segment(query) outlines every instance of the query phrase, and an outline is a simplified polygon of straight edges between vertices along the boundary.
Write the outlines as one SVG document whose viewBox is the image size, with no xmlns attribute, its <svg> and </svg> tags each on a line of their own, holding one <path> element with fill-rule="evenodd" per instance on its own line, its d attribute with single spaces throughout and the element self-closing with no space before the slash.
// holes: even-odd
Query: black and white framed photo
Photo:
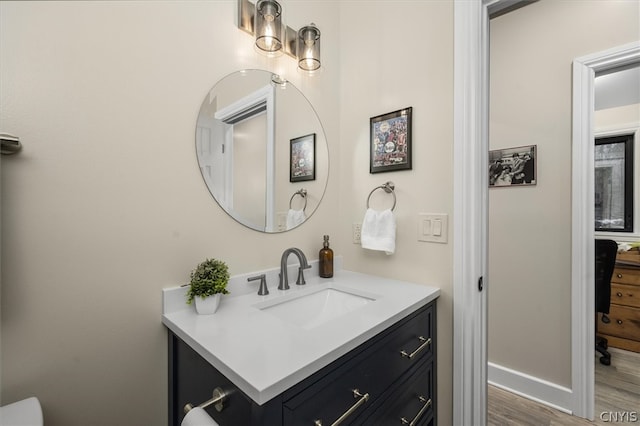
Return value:
<svg viewBox="0 0 640 426">
<path fill-rule="evenodd" d="M 404 109 L 370 118 L 370 173 L 375 173 L 400 170 L 410 170 L 412 166 L 411 127 L 412 129 L 412 106 Z"/>
<path fill-rule="evenodd" d="M 489 151 L 489 187 L 517 186 L 536 185 L 537 179 L 537 145 L 530 145 L 519 147 L 495 150 Z"/>
<path fill-rule="evenodd" d="M 290 140 L 290 182 L 310 181 L 315 180 L 315 140 L 316 134 L 314 133 Z"/>
</svg>

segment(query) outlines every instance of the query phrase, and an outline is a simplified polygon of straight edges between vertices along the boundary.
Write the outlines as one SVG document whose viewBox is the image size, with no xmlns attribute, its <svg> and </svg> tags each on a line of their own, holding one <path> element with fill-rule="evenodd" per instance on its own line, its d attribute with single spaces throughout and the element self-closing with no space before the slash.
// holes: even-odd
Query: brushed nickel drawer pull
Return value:
<svg viewBox="0 0 640 426">
<path fill-rule="evenodd" d="M 617 278 L 621 278 L 624 276 L 622 274 L 618 273 L 617 276 Z"/>
<path fill-rule="evenodd" d="M 426 347 L 430 345 L 431 341 L 431 338 L 425 339 L 422 335 L 417 338 L 422 342 L 423 342 L 417 349 L 410 354 L 409 355 L 406 351 L 402 350 L 400 352 L 402 356 L 411 359 Z"/>
<path fill-rule="evenodd" d="M 620 292 L 618 292 L 615 294 L 619 297 L 622 297 L 624 295 Z"/>
<path fill-rule="evenodd" d="M 428 407 L 430 407 L 432 403 L 432 399 L 427 399 L 422 396 L 418 396 L 419 400 L 424 403 L 424 404 L 420 410 L 413 419 L 412 421 L 408 421 L 406 418 L 402 417 L 401 420 L 402 424 L 407 424 L 410 426 L 415 426 Z"/>
<path fill-rule="evenodd" d="M 617 324 L 622 325 L 623 321 L 621 320 L 617 320 L 617 322 L 616 320 Z"/>
<path fill-rule="evenodd" d="M 353 389 L 353 398 L 361 398 L 334 422 L 330 426 L 337 426 L 347 419 L 348 417 L 362 405 L 367 402 L 369 398 L 369 394 L 365 393 L 364 395 L 360 393 L 358 389 Z M 322 421 L 323 420 L 319 419 L 314 422 L 314 426 L 322 426 Z"/>
</svg>

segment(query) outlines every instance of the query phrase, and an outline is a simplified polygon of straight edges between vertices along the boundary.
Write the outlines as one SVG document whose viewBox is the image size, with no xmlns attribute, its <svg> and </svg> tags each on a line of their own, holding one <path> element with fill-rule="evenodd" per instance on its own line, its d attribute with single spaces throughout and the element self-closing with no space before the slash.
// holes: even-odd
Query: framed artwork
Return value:
<svg viewBox="0 0 640 426">
<path fill-rule="evenodd" d="M 289 140 L 290 141 L 290 182 L 310 181 L 315 179 L 315 133 Z"/>
<path fill-rule="evenodd" d="M 496 150 L 489 151 L 489 187 L 519 186 L 536 185 L 537 179 L 537 145 L 529 145 L 520 147 Z"/>
<path fill-rule="evenodd" d="M 375 173 L 400 170 L 410 170 L 412 167 L 412 152 L 411 139 L 412 117 L 412 107 L 408 107 L 397 111 L 370 118 L 370 173 Z"/>
</svg>

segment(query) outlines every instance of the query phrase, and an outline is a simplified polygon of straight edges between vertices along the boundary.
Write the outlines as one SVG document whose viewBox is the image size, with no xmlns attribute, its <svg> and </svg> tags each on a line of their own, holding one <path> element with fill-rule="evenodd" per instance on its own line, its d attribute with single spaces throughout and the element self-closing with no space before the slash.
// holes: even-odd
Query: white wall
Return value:
<svg viewBox="0 0 640 426">
<path fill-rule="evenodd" d="M 631 105 L 627 105 L 595 111 L 594 116 L 594 131 L 596 135 L 622 132 L 627 134 L 629 129 L 633 129 L 639 127 L 640 121 L 640 104 L 633 104 Z"/>
<path fill-rule="evenodd" d="M 338 173 L 332 174 L 323 203 L 306 225 L 284 234 L 266 235 L 244 228 L 228 217 L 212 199 L 198 170 L 194 139 L 196 118 L 203 97 L 220 77 L 242 68 L 272 69 L 288 77 L 313 103 L 327 133 L 332 170 L 339 171 L 338 124 L 338 17 L 335 4 L 319 1 L 292 2 L 289 6 L 289 24 L 297 27 L 313 20 L 322 30 L 324 72 L 311 80 L 295 71 L 295 61 L 286 56 L 272 63 L 254 52 L 250 37 L 235 27 L 236 1 L 74 2 L 0 2 L 0 104 L 2 131 L 19 135 L 25 148 L 19 155 L 2 158 L 2 404 L 36 394 L 42 402 L 47 425 L 166 425 L 167 401 L 167 363 L 166 332 L 161 323 L 161 289 L 185 283 L 191 270 L 207 256 L 227 260 L 232 274 L 275 266 L 285 248 L 296 245 L 314 258 L 322 243 L 322 234 L 337 234 Z"/>
<path fill-rule="evenodd" d="M 48 425 L 164 424 L 166 420 L 166 338 L 160 319 L 160 289 L 186 282 L 190 270 L 206 256 L 226 259 L 233 274 L 274 266 L 283 249 L 296 244 L 314 259 L 325 233 L 331 234 L 332 247 L 350 269 L 440 286 L 443 292 L 438 302 L 438 423 L 452 424 L 452 245 L 417 242 L 417 215 L 422 212 L 451 214 L 453 182 L 453 5 L 451 0 L 411 1 L 291 1 L 287 3 L 288 24 L 296 28 L 313 20 L 322 30 L 323 73 L 309 79 L 298 73 L 288 56 L 272 62 L 256 55 L 249 36 L 235 28 L 235 0 L 209 2 L 0 2 L 0 106 L 3 130 L 19 135 L 26 148 L 16 158 L 2 158 L 2 395 L 4 403 L 36 393 L 42 400 Z M 569 384 L 570 181 L 571 59 L 637 39 L 638 2 L 573 2 L 541 1 L 492 21 L 494 88 L 499 91 L 491 110 L 505 117 L 492 122 L 493 149 L 534 143 L 539 145 L 539 184 L 534 188 L 492 190 L 490 281 L 490 359 L 561 385 Z M 195 122 L 202 98 L 218 79 L 241 68 L 266 68 L 285 75 L 309 98 L 321 118 L 330 148 L 330 183 L 319 210 L 304 226 L 283 234 L 262 235 L 236 224 L 212 201 L 198 170 L 194 147 Z M 413 106 L 414 170 L 369 175 L 369 117 Z M 351 243 L 351 224 L 362 220 L 369 191 L 388 180 L 396 182 L 398 235 L 395 255 L 368 252 Z M 540 240 L 541 230 L 555 238 Z"/>
<path fill-rule="evenodd" d="M 640 39 L 640 2 L 631 1 L 540 1 L 491 21 L 491 97 L 490 142 L 491 150 L 526 145 L 538 145 L 537 186 L 514 188 L 496 188 L 490 190 L 489 255 L 489 362 L 568 388 L 571 388 L 571 291 L 571 65 L 574 58 L 600 51 Z"/>
<path fill-rule="evenodd" d="M 452 421 L 452 245 L 452 230 L 449 228 L 449 244 L 417 242 L 418 213 L 445 213 L 451 215 L 453 202 L 453 3 L 449 1 L 391 1 L 365 2 L 341 2 L 341 115 L 340 152 L 341 162 L 339 232 L 343 237 L 339 252 L 344 253 L 345 265 L 349 269 L 439 286 L 442 291 L 438 303 L 438 424 L 449 425 Z M 413 170 L 369 174 L 369 118 L 409 106 L 413 107 Z M 351 225 L 362 221 L 366 208 L 366 200 L 371 190 L 389 180 L 396 184 L 397 205 L 395 211 L 397 222 L 397 242 L 395 254 L 388 256 L 380 252 L 367 251 L 351 242 Z M 371 207 L 377 209 L 390 208 L 393 199 L 380 190 L 371 199 Z"/>
</svg>

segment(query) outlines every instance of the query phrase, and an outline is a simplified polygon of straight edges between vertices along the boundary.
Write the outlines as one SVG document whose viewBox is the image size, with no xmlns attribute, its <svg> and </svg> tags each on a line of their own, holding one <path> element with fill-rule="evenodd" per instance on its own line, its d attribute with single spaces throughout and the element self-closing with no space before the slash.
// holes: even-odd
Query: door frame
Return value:
<svg viewBox="0 0 640 426">
<path fill-rule="evenodd" d="M 488 179 L 487 175 L 489 103 L 489 19 L 532 3 L 537 0 L 455 0 L 454 5 L 454 157 L 458 163 L 454 170 L 454 235 L 453 308 L 454 312 L 453 399 L 453 424 L 470 424 L 482 426 L 486 425 L 487 397 L 487 291 L 478 291 L 478 279 L 483 276 L 485 289 L 491 284 L 487 278 Z M 573 213 L 579 220 L 573 220 L 573 238 L 583 238 L 577 252 L 573 241 L 572 290 L 577 297 L 572 297 L 572 412 L 577 415 L 593 414 L 593 381 L 583 381 L 589 365 L 587 358 L 591 361 L 591 377 L 593 380 L 593 361 L 592 352 L 594 335 L 581 327 L 590 324 L 592 329 L 593 305 L 582 299 L 593 292 L 576 284 L 584 281 L 584 274 L 593 274 L 593 244 L 583 229 L 591 229 L 593 221 L 580 216 L 587 199 L 579 203 L 574 196 Z M 590 188 L 580 188 L 580 196 L 588 195 Z M 573 185 L 585 184 L 581 177 L 576 181 L 574 176 Z M 590 58 L 585 62 L 589 68 L 597 63 L 589 64 Z M 582 147 L 579 152 L 582 156 L 587 148 Z M 596 66 L 604 66 L 605 60 Z M 576 170 L 587 170 L 585 166 Z"/>
<path fill-rule="evenodd" d="M 488 192 L 486 182 L 486 157 L 488 153 L 489 17 L 501 9 L 512 8 L 516 2 L 512 0 L 494 0 L 470 1 L 456 0 L 454 4 L 454 157 L 459 163 L 454 169 L 454 256 L 453 289 L 454 296 L 453 415 L 454 424 L 471 424 L 486 425 L 487 384 L 487 356 L 486 291 L 479 292 L 476 280 L 486 274 Z M 594 102 L 594 79 L 596 73 L 635 63 L 640 62 L 640 42 L 635 42 L 601 52 L 578 58 L 573 62 L 572 192 L 572 271 L 571 338 L 572 414 L 591 419 L 594 413 L 594 371 L 593 352 L 595 343 L 594 308 L 594 211 L 587 206 L 593 206 L 594 133 L 593 126 Z"/>
<path fill-rule="evenodd" d="M 595 231 L 594 203 L 594 102 L 595 74 L 602 72 L 640 62 L 640 42 L 634 42 L 575 59 L 573 63 L 573 85 L 572 154 L 572 303 L 571 307 L 572 317 L 571 329 L 573 414 L 593 420 L 595 401 L 594 390 L 595 384 L 594 369 L 595 325 L 593 320 L 595 315 L 594 250 Z"/>
<path fill-rule="evenodd" d="M 488 187 L 486 167 L 488 154 L 489 22 L 489 5 L 497 1 L 468 1 L 456 0 L 454 4 L 454 158 L 457 164 L 454 168 L 453 245 L 453 330 L 453 425 L 486 425 L 487 399 L 487 291 L 479 291 L 478 279 L 486 276 L 487 265 Z"/>
</svg>

